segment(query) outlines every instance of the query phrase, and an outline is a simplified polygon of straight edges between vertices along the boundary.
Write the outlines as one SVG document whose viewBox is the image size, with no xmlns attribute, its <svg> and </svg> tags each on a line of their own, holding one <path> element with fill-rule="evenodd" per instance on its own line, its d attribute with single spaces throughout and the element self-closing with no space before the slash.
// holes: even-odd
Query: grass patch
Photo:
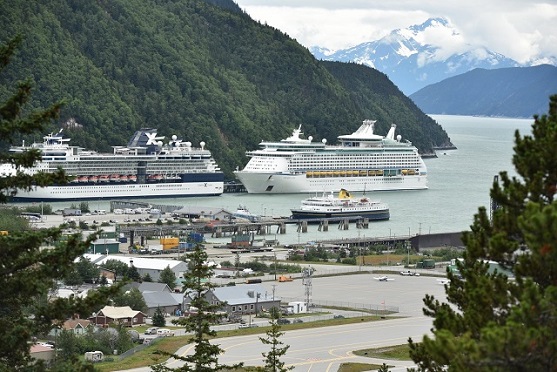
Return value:
<svg viewBox="0 0 557 372">
<path fill-rule="evenodd" d="M 339 367 L 338 372 L 360 372 L 373 370 L 377 370 L 382 366 L 380 365 L 375 364 L 359 363 L 352 363 L 348 362 L 350 363 L 342 363 Z"/>
<path fill-rule="evenodd" d="M 354 351 L 353 352 L 355 355 L 373 358 L 387 359 L 396 360 L 411 360 L 409 350 L 410 350 L 408 344 L 404 344 L 402 345 L 398 345 L 380 348 L 372 349 L 366 349 Z"/>
</svg>

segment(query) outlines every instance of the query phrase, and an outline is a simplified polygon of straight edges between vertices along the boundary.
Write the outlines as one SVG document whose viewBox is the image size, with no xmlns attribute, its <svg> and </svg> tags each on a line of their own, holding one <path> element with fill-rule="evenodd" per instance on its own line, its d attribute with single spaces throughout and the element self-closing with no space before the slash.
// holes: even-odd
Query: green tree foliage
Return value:
<svg viewBox="0 0 557 372">
<path fill-rule="evenodd" d="M 554 200 L 557 189 L 557 127 L 557 96 L 551 96 L 548 115 L 535 116 L 531 135 L 522 136 L 516 131 L 513 161 L 517 176 L 511 177 L 505 172 L 500 173 L 491 190 L 491 197 L 495 208 L 490 219 L 485 208 L 479 208 L 470 231 L 463 235 L 466 248 L 463 261 L 457 264 L 462 280 L 449 272 L 450 285 L 446 287 L 448 303 L 442 303 L 431 296 L 426 296 L 424 313 L 434 318 L 433 337 L 425 336 L 422 342 L 417 344 L 410 340 L 411 355 L 419 370 L 438 371 L 449 369 L 456 371 L 553 371 L 557 369 L 557 238 L 557 205 Z M 488 259 L 501 265 L 497 271 L 489 270 Z M 511 270 L 516 279 L 509 280 L 503 270 Z"/>
<path fill-rule="evenodd" d="M 74 297 L 63 299 L 48 300 L 48 292 L 56 286 L 56 281 L 64 278 L 73 268 L 74 260 L 87 251 L 90 243 L 95 237 L 94 233 L 87 241 L 82 241 L 81 235 L 71 235 L 62 240 L 62 229 L 56 228 L 14 231 L 0 237 L 0 328 L 0 370 L 44 370 L 44 366 L 35 364 L 30 358 L 30 341 L 33 336 L 47 333 L 55 324 L 77 315 L 85 318 L 106 303 L 106 297 L 112 289 L 103 288 L 92 292 L 85 298 Z M 31 82 L 19 83 L 15 93 L 7 96 L 6 101 L 0 104 L 0 137 L 4 143 L 9 143 L 19 134 L 27 134 L 44 130 L 43 126 L 58 116 L 61 105 L 58 103 L 41 110 L 24 111 L 24 107 L 31 95 Z M 5 202 L 8 196 L 13 195 L 15 188 L 30 188 L 33 184 L 46 185 L 56 182 L 61 183 L 66 181 L 64 173 L 30 175 L 21 171 L 21 167 L 31 167 L 39 158 L 39 154 L 33 151 L 19 154 L 7 154 L 0 151 L 0 163 L 12 163 L 18 172 L 12 177 L 0 177 L 0 203 Z M 17 37 L 0 46 L 0 72 L 4 71 L 8 63 L 21 39 Z M 0 89 L 4 92 L 10 89 L 2 83 Z M 54 246 L 48 249 L 41 249 L 46 244 Z"/>
<path fill-rule="evenodd" d="M 149 273 L 147 273 L 142 277 L 142 281 L 145 282 L 153 282 L 153 280 Z"/>
<path fill-rule="evenodd" d="M 110 260 L 106 260 L 102 267 L 106 269 L 114 272 L 116 276 L 116 278 L 121 279 L 125 277 L 127 277 L 128 271 L 128 265 L 121 261 L 114 259 L 108 259 Z"/>
<path fill-rule="evenodd" d="M 157 327 L 164 327 L 166 324 L 166 320 L 162 311 L 160 307 L 159 308 L 158 306 L 153 315 L 152 320 L 153 325 Z"/>
<path fill-rule="evenodd" d="M 173 322 L 181 326 L 185 327 L 185 331 L 193 333 L 189 342 L 194 344 L 194 353 L 186 356 L 172 355 L 174 359 L 179 359 L 186 362 L 183 366 L 177 369 L 170 369 L 162 365 L 152 366 L 151 368 L 157 371 L 167 371 L 171 370 L 182 371 L 210 372 L 224 368 L 229 366 L 222 365 L 218 361 L 218 357 L 224 350 L 220 348 L 218 344 L 210 342 L 209 337 L 214 337 L 217 333 L 209 327 L 221 318 L 217 312 L 224 304 L 210 304 L 205 297 L 207 291 L 215 287 L 215 285 L 205 279 L 212 277 L 213 271 L 211 267 L 207 265 L 208 255 L 198 243 L 191 254 L 187 255 L 190 260 L 188 273 L 184 274 L 184 291 L 191 299 L 191 306 L 197 308 L 196 312 L 187 317 L 179 319 Z M 234 368 L 241 366 L 242 364 L 229 367 Z"/>
<path fill-rule="evenodd" d="M 285 362 L 280 360 L 286 353 L 290 346 L 283 343 L 279 338 L 285 333 L 281 331 L 281 326 L 277 323 L 280 316 L 280 310 L 274 307 L 269 310 L 270 318 L 269 322 L 270 326 L 266 333 L 267 337 L 259 337 L 262 343 L 271 347 L 270 351 L 266 353 L 262 353 L 263 357 L 265 357 L 265 363 L 264 370 L 272 372 L 285 372 L 294 368 L 292 367 L 285 367 Z"/>
<path fill-rule="evenodd" d="M 391 123 L 396 123 L 401 133 L 425 152 L 451 142 L 442 128 L 423 113 L 391 83 L 383 73 L 361 65 L 317 61 L 305 48 L 277 29 L 254 21 L 231 1 L 198 0 L 158 1 L 123 0 L 86 2 L 72 0 L 26 1 L 7 0 L 0 3 L 3 26 L 0 30 L 0 40 L 5 39 L 7 33 L 19 30 L 25 33 L 28 47 L 14 61 L 14 68 L 7 72 L 13 80 L 28 75 L 39 91 L 32 105 L 38 107 L 52 96 L 66 98 L 67 106 L 60 118 L 75 144 L 100 151 L 112 151 L 110 146 L 126 144 L 134 131 L 147 123 L 168 137 L 175 134 L 197 146 L 203 140 L 227 175 L 232 178 L 232 171 L 246 162 L 245 151 L 254 149 L 261 140 L 277 140 L 287 137 L 297 124 L 303 124 L 304 132 L 318 140 L 325 138 L 332 144 L 338 135 L 351 133 L 366 119 L 378 119 L 377 132 L 385 135 Z"/>
<path fill-rule="evenodd" d="M 167 284 L 172 291 L 173 291 L 176 286 L 176 276 L 175 274 L 169 266 L 168 266 L 160 272 L 160 276 L 158 282 Z"/>
<path fill-rule="evenodd" d="M 83 281 L 87 283 L 94 283 L 98 280 L 100 273 L 100 268 L 96 265 L 92 263 L 88 258 L 81 257 L 74 267 L 79 274 Z"/>
<path fill-rule="evenodd" d="M 114 306 L 128 306 L 134 310 L 145 312 L 147 311 L 147 306 L 142 294 L 137 288 L 132 288 L 128 289 L 122 288 L 119 294 L 113 297 Z"/>
<path fill-rule="evenodd" d="M 4 206 L 0 206 L 0 222 L 1 230 L 6 231 L 12 232 L 25 230 L 29 229 L 30 224 L 28 220 L 20 216 L 20 211 L 15 208 L 8 208 Z"/>
</svg>

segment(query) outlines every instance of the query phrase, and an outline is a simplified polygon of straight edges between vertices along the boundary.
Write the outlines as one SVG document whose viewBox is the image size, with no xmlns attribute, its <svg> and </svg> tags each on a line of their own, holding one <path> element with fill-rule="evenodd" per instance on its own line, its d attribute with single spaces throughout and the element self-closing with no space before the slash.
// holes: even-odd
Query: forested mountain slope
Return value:
<svg viewBox="0 0 557 372">
<path fill-rule="evenodd" d="M 110 146 L 126 144 L 133 131 L 142 127 L 158 128 L 160 135 L 175 135 L 194 144 L 204 141 L 229 177 L 234 168 L 246 164 L 245 151 L 254 149 L 261 140 L 278 140 L 287 137 L 293 128 L 301 124 L 305 134 L 334 143 L 336 136 L 354 131 L 364 119 L 377 119 L 377 132 L 384 135 L 392 123 L 396 123 L 403 138 L 413 141 L 423 152 L 450 142 L 443 129 L 423 113 L 382 74 L 373 69 L 352 64 L 338 64 L 316 61 L 309 51 L 280 31 L 254 21 L 229 0 L 179 0 L 173 1 L 139 0 L 86 1 L 76 0 L 59 0 L 29 1 L 5 0 L 0 3 L 0 41 L 4 42 L 19 32 L 25 39 L 12 63 L 0 76 L 0 99 L 5 99 L 14 89 L 16 80 L 30 78 L 36 87 L 30 107 L 44 107 L 57 100 L 66 100 L 59 124 L 78 123 L 66 130 L 73 144 L 104 151 L 111 150 Z"/>
</svg>

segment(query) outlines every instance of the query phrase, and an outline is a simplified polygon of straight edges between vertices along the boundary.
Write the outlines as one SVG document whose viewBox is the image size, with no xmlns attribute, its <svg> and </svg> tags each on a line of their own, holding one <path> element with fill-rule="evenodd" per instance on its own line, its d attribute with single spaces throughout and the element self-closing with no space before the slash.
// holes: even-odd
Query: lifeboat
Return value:
<svg viewBox="0 0 557 372">
<path fill-rule="evenodd" d="M 89 182 L 96 183 L 98 182 L 98 177 L 94 175 L 92 177 L 91 175 L 88 179 Z"/>
<path fill-rule="evenodd" d="M 127 182 L 128 180 L 128 176 L 126 175 L 121 175 L 120 178 L 120 182 Z"/>
<path fill-rule="evenodd" d="M 78 178 L 78 182 L 83 183 L 89 182 L 89 180 L 88 176 L 81 176 Z"/>
<path fill-rule="evenodd" d="M 100 175 L 98 179 L 98 182 L 103 183 L 109 182 L 109 177 L 106 175 Z"/>
<path fill-rule="evenodd" d="M 135 175 L 129 175 L 128 178 L 129 181 L 132 182 L 137 182 L 137 176 Z"/>
<path fill-rule="evenodd" d="M 154 179 L 158 181 L 159 181 L 163 180 L 163 176 L 159 174 L 155 174 L 157 175 L 154 175 Z"/>
<path fill-rule="evenodd" d="M 111 182 L 119 182 L 120 180 L 120 175 L 116 174 L 113 174 L 109 176 L 110 183 Z"/>
<path fill-rule="evenodd" d="M 404 169 L 401 171 L 403 175 L 405 175 L 409 174 L 409 171 L 406 169 Z"/>
<path fill-rule="evenodd" d="M 363 171 L 359 171 L 359 176 L 364 176 L 364 177 L 368 175 L 368 171 L 362 170 Z"/>
<path fill-rule="evenodd" d="M 69 182 L 72 183 L 79 183 L 80 181 L 79 182 L 79 178 L 78 176 L 74 176 L 74 178 Z"/>
</svg>

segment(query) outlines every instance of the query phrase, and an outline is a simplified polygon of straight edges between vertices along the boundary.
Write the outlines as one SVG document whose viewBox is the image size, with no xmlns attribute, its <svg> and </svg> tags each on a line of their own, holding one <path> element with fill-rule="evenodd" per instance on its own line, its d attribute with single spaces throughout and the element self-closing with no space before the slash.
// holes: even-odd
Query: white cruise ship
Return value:
<svg viewBox="0 0 557 372">
<path fill-rule="evenodd" d="M 402 142 L 400 134 L 395 138 L 396 125 L 392 125 L 387 135 L 383 137 L 374 133 L 374 125 L 376 121 L 365 120 L 358 130 L 351 134 L 338 136 L 339 145 L 327 145 L 325 139 L 321 142 L 314 142 L 311 136 L 306 139 L 301 138 L 301 126 L 293 131 L 291 136 L 278 142 L 261 142 L 258 150 L 246 152 L 251 158 L 243 170 L 235 170 L 235 174 L 249 193 L 303 193 L 345 189 L 360 191 L 414 190 L 427 188 L 427 169 L 416 147 L 410 141 Z"/>
<path fill-rule="evenodd" d="M 18 190 L 14 200 L 36 201 L 57 200 L 73 200 L 119 198 L 209 196 L 223 194 L 224 176 L 204 142 L 200 142 L 200 148 L 194 148 L 190 142 L 184 142 L 175 136 L 167 143 L 163 143 L 164 136 L 157 136 L 157 129 L 145 128 L 136 132 L 129 142 L 127 146 L 113 146 L 113 153 L 100 153 L 69 145 L 70 138 L 64 138 L 61 132 L 45 136 L 43 143 L 11 147 L 10 152 L 19 153 L 34 149 L 41 151 L 42 160 L 32 168 L 24 169 L 25 173 L 32 174 L 43 172 L 52 173 L 60 166 L 72 180 L 68 184 L 43 187 L 34 187 L 30 191 Z M 0 167 L 0 177 L 13 174 L 15 170 L 9 165 L 3 163 Z"/>
</svg>

